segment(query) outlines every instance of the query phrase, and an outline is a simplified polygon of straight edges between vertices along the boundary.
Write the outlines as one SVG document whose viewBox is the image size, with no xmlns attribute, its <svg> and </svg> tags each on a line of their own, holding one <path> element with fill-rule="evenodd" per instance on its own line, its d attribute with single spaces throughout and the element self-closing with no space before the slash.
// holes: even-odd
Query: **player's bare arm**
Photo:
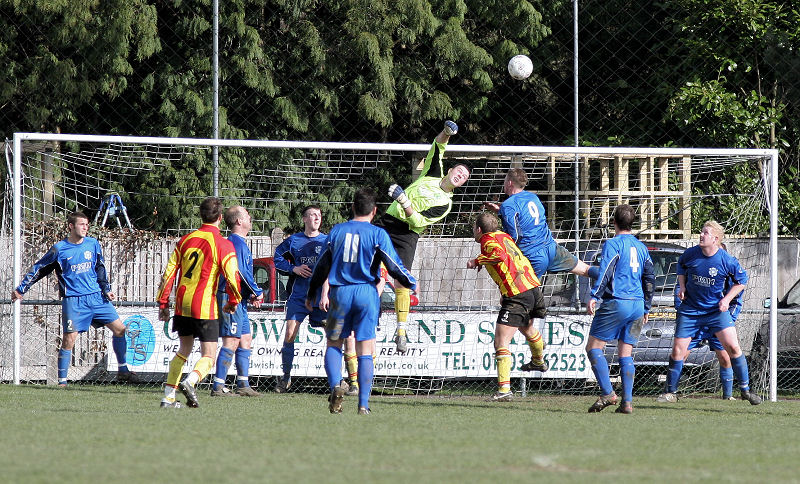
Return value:
<svg viewBox="0 0 800 484">
<path fill-rule="evenodd" d="M 494 213 L 498 213 L 499 211 L 500 206 L 499 204 L 495 202 L 490 202 L 488 201 L 483 203 L 483 207 L 487 210 L 488 210 Z"/>
</svg>

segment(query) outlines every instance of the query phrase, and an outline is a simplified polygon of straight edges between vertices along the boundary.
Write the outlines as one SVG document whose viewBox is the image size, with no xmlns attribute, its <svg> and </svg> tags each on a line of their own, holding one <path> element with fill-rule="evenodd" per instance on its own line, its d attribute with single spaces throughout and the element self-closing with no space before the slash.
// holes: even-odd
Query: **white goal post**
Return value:
<svg viewBox="0 0 800 484">
<path fill-rule="evenodd" d="M 423 390 L 421 382 L 438 391 L 450 380 L 491 379 L 494 373 L 483 334 L 490 333 L 499 293 L 483 271 L 478 275 L 461 267 L 468 257 L 476 255 L 479 247 L 464 234 L 482 203 L 502 195 L 502 178 L 510 167 L 523 167 L 532 181 L 528 188 L 541 196 L 554 237 L 579 255 L 590 257 L 609 234 L 606 223 L 618 203 L 635 205 L 642 221 L 634 230 L 644 241 L 684 246 L 694 245 L 696 218 L 707 213 L 725 213 L 731 217 L 720 221 L 728 229 L 730 250 L 752 274 L 742 317 L 752 319 L 749 329 L 742 330 L 751 343 L 742 345 L 748 352 L 769 317 L 769 352 L 763 385 L 771 400 L 777 399 L 777 225 L 778 203 L 777 150 L 735 149 L 626 148 L 450 145 L 446 148 L 445 163 L 464 162 L 474 170 L 466 186 L 454 196 L 454 212 L 422 237 L 413 272 L 421 282 L 416 345 L 419 352 L 412 365 L 421 371 L 395 369 L 396 355 L 385 354 L 376 365 L 376 378 L 386 386 L 406 385 L 409 391 Z M 37 221 L 63 220 L 70 206 L 97 209 L 104 195 L 120 187 L 117 177 L 136 177 L 168 164 L 191 166 L 190 160 L 210 158 L 211 146 L 241 154 L 243 160 L 280 154 L 278 163 L 221 184 L 220 195 L 226 202 L 239 203 L 256 213 L 252 244 L 265 244 L 254 257 L 270 257 L 276 229 L 284 229 L 275 212 L 294 213 L 298 205 L 308 202 L 331 205 L 329 213 L 346 213 L 349 200 L 343 195 L 354 183 L 378 187 L 383 209 L 389 204 L 382 185 L 386 166 L 402 164 L 409 180 L 416 161 L 431 147 L 427 144 L 347 143 L 105 136 L 34 133 L 15 133 L 9 164 L 12 199 L 6 201 L 2 234 L 14 257 L 7 279 L 7 294 L 20 283 L 24 269 L 47 249 L 41 247 L 43 236 L 31 231 Z M 152 310 L 152 297 L 171 242 L 167 239 L 111 263 L 112 278 L 119 285 L 125 271 L 121 305 Z M 18 300 L 9 313 L 0 315 L 0 380 L 18 382 L 48 379 L 23 372 L 29 365 L 24 354 L 53 351 L 53 347 L 22 348 L 37 332 L 26 334 L 34 319 L 55 317 L 25 310 Z M 586 326 L 588 319 L 579 312 L 582 283 L 555 275 L 545 278 L 545 295 L 555 301 L 565 287 L 575 291 L 575 298 L 553 306 L 541 329 L 559 341 L 557 324 Z M 593 378 L 586 368 L 571 374 L 570 364 L 577 362 L 583 349 L 576 339 L 569 348 L 552 345 L 556 379 Z M 276 358 L 277 337 L 267 331 L 261 361 L 264 377 L 279 374 L 269 358 Z M 43 165 L 45 158 L 65 171 L 78 166 L 82 175 L 52 176 Z M 714 389 L 708 370 L 690 385 L 697 393 Z M 528 376 L 516 370 L 511 374 L 526 391 L 543 375 Z M 57 295 L 41 281 L 37 302 L 55 301 Z M 299 374 L 311 378 L 320 374 L 300 356 Z M 145 194 L 150 197 L 178 196 L 165 179 L 162 191 Z M 380 319 L 383 331 L 394 331 L 393 315 L 389 311 Z M 108 259 L 115 259 L 114 235 L 103 242 Z M 282 323 L 264 316 L 259 324 L 279 330 Z M 743 180 L 747 191 L 727 190 L 732 180 Z M 174 234 L 196 228 L 181 222 Z M 104 347 L 106 335 L 86 345 Z M 33 155 L 39 146 L 50 144 L 46 154 Z M 80 186 L 59 187 L 59 183 L 73 183 L 80 177 Z M 455 330 L 462 340 L 450 347 L 452 340 Z M 103 362 L 109 372 L 115 371 L 114 362 Z M 518 344 L 520 358 L 526 352 L 525 344 Z M 715 361 L 709 360 L 698 366 L 712 368 Z M 671 297 L 671 288 L 664 288 L 662 296 Z M 423 356 L 428 349 L 436 358 Z"/>
</svg>

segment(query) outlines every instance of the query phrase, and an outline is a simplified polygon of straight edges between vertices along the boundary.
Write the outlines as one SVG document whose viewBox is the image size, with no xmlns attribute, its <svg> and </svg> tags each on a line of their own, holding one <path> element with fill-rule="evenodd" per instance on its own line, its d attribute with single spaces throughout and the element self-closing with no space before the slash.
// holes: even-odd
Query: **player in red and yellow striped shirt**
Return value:
<svg viewBox="0 0 800 484">
<path fill-rule="evenodd" d="M 495 327 L 495 354 L 498 373 L 498 391 L 491 399 L 495 401 L 510 401 L 513 397 L 510 386 L 510 376 L 512 356 L 508 346 L 517 329 L 524 334 L 531 351 L 531 362 L 521 365 L 520 370 L 547 372 L 548 366 L 543 357 L 544 344 L 540 332 L 532 325 L 532 318 L 544 318 L 546 311 L 543 295 L 539 287 L 540 282 L 530 263 L 508 234 L 498 230 L 499 225 L 495 216 L 489 213 L 480 213 L 477 218 L 473 230 L 474 239 L 481 244 L 481 254 L 475 259 L 469 261 L 466 267 L 471 269 L 485 267 L 500 289 L 502 296 L 501 307 Z"/>
<path fill-rule="evenodd" d="M 178 332 L 180 344 L 178 351 L 170 363 L 162 407 L 175 408 L 181 406 L 174 399 L 178 386 L 186 397 L 188 407 L 198 407 L 195 384 L 206 376 L 212 368 L 217 349 L 219 334 L 218 314 L 216 294 L 220 274 L 227 280 L 228 303 L 222 309 L 227 313 L 233 313 L 237 304 L 241 301 L 241 294 L 238 262 L 233 244 L 221 236 L 219 226 L 222 219 L 223 206 L 219 198 L 209 197 L 200 204 L 200 213 L 203 224 L 201 228 L 186 235 L 180 239 L 167 264 L 157 296 L 160 308 L 159 317 L 162 321 L 169 321 L 169 300 L 173 285 L 177 277 L 176 304 L 172 330 Z M 193 347 L 195 336 L 200 340 L 201 357 L 184 381 L 179 383 L 183 367 Z"/>
</svg>

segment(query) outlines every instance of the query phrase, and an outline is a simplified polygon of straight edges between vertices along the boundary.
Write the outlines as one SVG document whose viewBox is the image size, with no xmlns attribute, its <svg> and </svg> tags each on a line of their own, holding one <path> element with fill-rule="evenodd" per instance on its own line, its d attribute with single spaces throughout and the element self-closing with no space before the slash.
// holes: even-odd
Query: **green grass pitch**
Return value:
<svg viewBox="0 0 800 484">
<path fill-rule="evenodd" d="M 325 395 L 266 393 L 262 398 L 211 398 L 205 390 L 200 395 L 200 409 L 160 409 L 161 390 L 119 386 L 73 386 L 67 389 L 34 385 L 0 385 L 0 424 L 3 450 L 0 454 L 2 482 L 80 482 L 84 483 L 119 482 L 447 482 L 711 482 L 796 482 L 800 477 L 800 401 L 766 402 L 759 406 L 710 398 L 681 400 L 676 404 L 656 404 L 652 397 L 634 398 L 634 415 L 615 415 L 613 406 L 598 414 L 587 414 L 593 396 L 531 396 L 508 403 L 493 403 L 474 398 L 373 397 L 371 416 L 357 416 L 355 398 L 345 398 L 343 415 L 329 415 Z"/>
</svg>

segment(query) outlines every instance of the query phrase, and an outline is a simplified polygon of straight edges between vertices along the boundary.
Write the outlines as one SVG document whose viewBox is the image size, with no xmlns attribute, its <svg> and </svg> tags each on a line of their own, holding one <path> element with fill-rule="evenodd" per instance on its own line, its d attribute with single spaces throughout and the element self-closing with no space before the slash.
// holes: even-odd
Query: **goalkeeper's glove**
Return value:
<svg viewBox="0 0 800 484">
<path fill-rule="evenodd" d="M 388 194 L 390 197 L 398 202 L 403 209 L 407 209 L 411 206 L 411 202 L 407 196 L 402 188 L 397 184 L 393 184 L 389 187 Z"/>
<path fill-rule="evenodd" d="M 454 121 L 448 120 L 444 122 L 444 131 L 446 135 L 451 136 L 457 134 L 458 130 L 458 126 Z"/>
</svg>

